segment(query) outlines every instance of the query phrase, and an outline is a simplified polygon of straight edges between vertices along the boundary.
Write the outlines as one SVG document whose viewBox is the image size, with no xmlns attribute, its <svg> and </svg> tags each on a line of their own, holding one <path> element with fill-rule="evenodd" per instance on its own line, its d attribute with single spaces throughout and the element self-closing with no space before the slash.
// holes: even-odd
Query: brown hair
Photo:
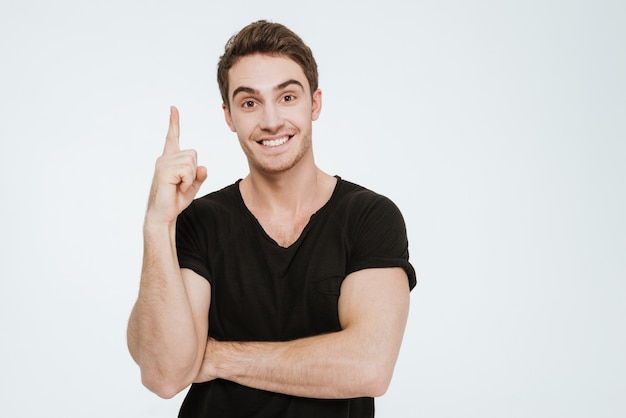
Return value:
<svg viewBox="0 0 626 418">
<path fill-rule="evenodd" d="M 318 88 L 318 78 L 317 65 L 311 50 L 298 35 L 283 25 L 261 20 L 250 24 L 229 39 L 225 46 L 225 51 L 218 63 L 217 79 L 223 103 L 229 106 L 228 89 L 228 72 L 240 58 L 257 53 L 282 56 L 292 59 L 301 67 L 309 83 L 311 94 Z"/>
</svg>

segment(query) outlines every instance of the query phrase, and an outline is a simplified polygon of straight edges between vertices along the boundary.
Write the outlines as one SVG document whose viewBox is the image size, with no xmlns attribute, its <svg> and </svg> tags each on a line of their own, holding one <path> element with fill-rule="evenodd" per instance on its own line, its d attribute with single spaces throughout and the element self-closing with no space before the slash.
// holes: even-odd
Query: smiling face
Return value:
<svg viewBox="0 0 626 418">
<path fill-rule="evenodd" d="M 232 131 L 237 133 L 241 146 L 248 160 L 251 173 L 276 174 L 286 172 L 297 166 L 314 165 L 311 146 L 312 140 L 312 122 L 318 118 L 321 108 L 321 93 L 319 89 L 311 94 L 308 82 L 301 67 L 293 60 L 280 56 L 254 54 L 239 59 L 228 72 L 229 90 L 228 94 L 230 106 L 223 105 L 226 121 Z"/>
</svg>

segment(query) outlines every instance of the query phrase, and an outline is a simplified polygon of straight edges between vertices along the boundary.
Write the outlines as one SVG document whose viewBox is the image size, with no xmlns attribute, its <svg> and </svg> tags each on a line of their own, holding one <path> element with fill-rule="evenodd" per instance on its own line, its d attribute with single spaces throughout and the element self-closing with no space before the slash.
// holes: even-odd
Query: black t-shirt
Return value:
<svg viewBox="0 0 626 418">
<path fill-rule="evenodd" d="M 341 284 L 348 274 L 366 268 L 401 267 L 407 272 L 410 290 L 416 285 L 416 274 L 408 259 L 408 243 L 404 221 L 398 208 L 387 198 L 338 177 L 337 184 L 329 201 L 311 217 L 300 237 L 287 248 L 281 247 L 268 235 L 245 205 L 239 190 L 239 182 L 195 200 L 178 218 L 176 239 L 180 267 L 192 269 L 211 283 L 211 302 L 209 314 L 209 336 L 221 341 L 286 341 L 341 330 L 338 314 L 338 301 Z M 374 413 L 373 398 L 338 400 L 322 400 L 302 398 L 258 390 L 219 379 L 211 382 L 192 385 L 182 406 L 179 417 L 298 417 L 352 418 L 372 417 Z"/>
</svg>

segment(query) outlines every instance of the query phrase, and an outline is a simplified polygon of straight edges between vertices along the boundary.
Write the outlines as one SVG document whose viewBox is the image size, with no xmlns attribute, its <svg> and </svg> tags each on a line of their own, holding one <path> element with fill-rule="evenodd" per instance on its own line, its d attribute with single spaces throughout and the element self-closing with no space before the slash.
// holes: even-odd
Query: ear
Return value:
<svg viewBox="0 0 626 418">
<path fill-rule="evenodd" d="M 225 120 L 227 124 L 232 132 L 236 132 L 236 130 L 231 116 L 229 107 L 225 104 L 221 104 L 224 112 Z"/>
<path fill-rule="evenodd" d="M 317 120 L 320 114 L 322 106 L 322 93 L 321 89 L 318 88 L 313 94 L 312 109 L 312 119 L 313 121 Z"/>
</svg>

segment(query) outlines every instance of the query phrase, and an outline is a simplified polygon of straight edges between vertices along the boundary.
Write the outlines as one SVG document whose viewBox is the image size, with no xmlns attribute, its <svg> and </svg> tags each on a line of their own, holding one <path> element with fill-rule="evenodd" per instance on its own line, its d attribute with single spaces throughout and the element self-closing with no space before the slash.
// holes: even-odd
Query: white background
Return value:
<svg viewBox="0 0 626 418">
<path fill-rule="evenodd" d="M 196 148 L 210 173 L 202 194 L 221 187 L 248 173 L 237 139 L 224 125 L 215 75 L 216 62 L 228 37 L 249 22 L 264 18 L 284 23 L 302 36 L 317 56 L 325 107 L 313 130 L 317 161 L 322 169 L 386 194 L 401 207 L 408 225 L 411 256 L 419 276 L 403 348 L 390 389 L 377 403 L 378 417 L 626 417 L 626 81 L 626 7 L 622 1 L 337 1 L 300 3 L 291 1 L 84 1 L 2 0 L 0 7 L 0 417 L 174 417 L 182 399 L 162 400 L 144 389 L 125 345 L 126 322 L 137 292 L 142 250 L 142 222 L 154 161 L 162 149 L 170 104 L 180 107 L 183 147 Z"/>
</svg>

